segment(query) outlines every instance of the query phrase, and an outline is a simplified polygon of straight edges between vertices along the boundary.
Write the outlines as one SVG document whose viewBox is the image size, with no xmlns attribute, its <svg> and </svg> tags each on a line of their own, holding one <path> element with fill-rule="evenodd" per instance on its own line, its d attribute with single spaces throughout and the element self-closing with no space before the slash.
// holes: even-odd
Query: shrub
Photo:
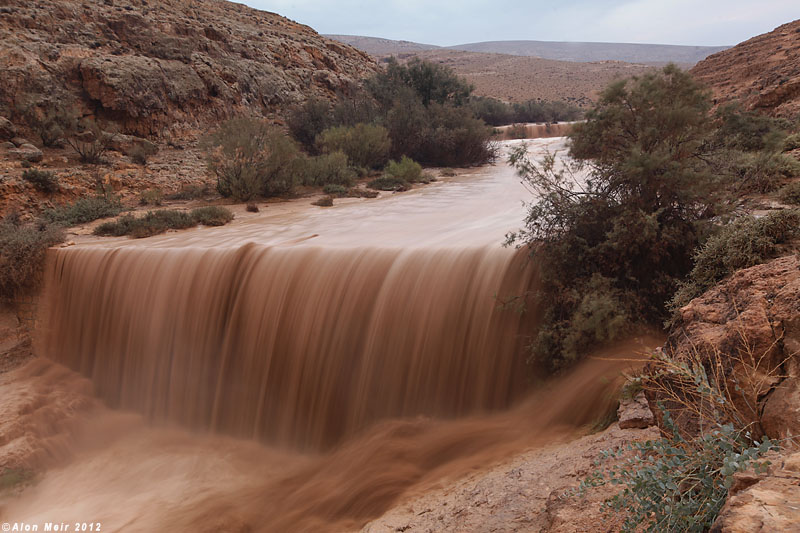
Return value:
<svg viewBox="0 0 800 533">
<path fill-rule="evenodd" d="M 228 209 L 220 206 L 206 206 L 193 209 L 190 214 L 192 218 L 196 223 L 208 226 L 222 226 L 233 220 L 234 216 L 232 212 Z"/>
<path fill-rule="evenodd" d="M 140 194 L 139 200 L 139 204 L 143 206 L 162 206 L 163 194 L 159 189 L 151 189 L 145 191 Z"/>
<path fill-rule="evenodd" d="M 144 166 L 146 165 L 149 158 L 157 153 L 157 147 L 151 143 L 147 142 L 139 142 L 132 147 L 128 152 L 128 155 L 134 163 Z"/>
<path fill-rule="evenodd" d="M 246 211 L 249 212 L 257 213 L 260 211 L 259 210 L 258 206 L 254 203 L 248 203 L 246 206 Z"/>
<path fill-rule="evenodd" d="M 673 310 L 677 310 L 735 271 L 762 263 L 778 254 L 778 245 L 786 242 L 800 235 L 800 210 L 775 211 L 762 218 L 742 217 L 725 226 L 715 235 L 710 238 L 695 254 L 693 267 L 686 280 L 681 284 L 668 306 Z"/>
<path fill-rule="evenodd" d="M 66 142 L 78 155 L 81 162 L 89 164 L 100 164 L 103 160 L 104 155 L 111 147 L 115 139 L 115 134 L 103 131 L 97 122 L 91 119 L 85 119 L 71 123 L 67 130 L 66 135 Z"/>
<path fill-rule="evenodd" d="M 23 172 L 22 177 L 24 180 L 32 184 L 38 190 L 47 193 L 52 193 L 59 190 L 59 184 L 57 179 L 52 172 L 35 169 L 30 169 Z"/>
<path fill-rule="evenodd" d="M 209 226 L 218 226 L 225 225 L 233 219 L 233 215 L 228 209 L 217 206 L 208 206 L 195 209 L 190 212 L 185 211 L 164 209 L 165 210 L 150 211 L 140 217 L 125 215 L 117 220 L 104 223 L 95 228 L 94 234 L 101 236 L 121 236 L 128 235 L 134 238 L 143 238 L 163 233 L 170 229 L 186 229 L 201 224 Z"/>
<path fill-rule="evenodd" d="M 247 201 L 259 195 L 266 196 L 274 196 L 291 192 L 295 183 L 295 176 L 301 169 L 302 161 L 297 145 L 277 128 L 266 124 L 262 121 L 245 118 L 235 118 L 223 123 L 218 131 L 203 141 L 208 153 L 208 168 L 217 177 L 217 190 L 222 196 L 231 197 L 238 201 Z"/>
<path fill-rule="evenodd" d="M 387 130 L 381 126 L 361 123 L 352 127 L 342 126 L 327 129 L 318 136 L 316 143 L 319 150 L 325 154 L 329 154 L 339 151 L 346 155 L 350 165 L 370 169 L 376 169 L 381 167 L 386 163 L 391 145 Z"/>
<path fill-rule="evenodd" d="M 67 132 L 77 120 L 77 113 L 72 106 L 59 101 L 42 101 L 39 105 L 30 105 L 22 109 L 22 115 L 32 130 L 40 139 L 44 147 L 56 147 L 62 145 Z"/>
<path fill-rule="evenodd" d="M 783 144 L 782 151 L 786 152 L 795 150 L 800 149 L 800 133 L 795 133 L 786 137 Z"/>
<path fill-rule="evenodd" d="M 289 114 L 287 120 L 287 124 L 291 134 L 295 140 L 312 153 L 316 153 L 316 148 L 315 141 L 318 135 L 331 126 L 331 108 L 330 104 L 327 100 L 311 97 L 302 105 L 293 109 Z"/>
<path fill-rule="evenodd" d="M 343 186 L 351 186 L 355 180 L 355 171 L 348 166 L 348 157 L 341 151 L 334 152 L 308 158 L 305 162 L 305 166 L 302 180 L 305 185 L 314 186 L 324 186 L 332 184 Z"/>
<path fill-rule="evenodd" d="M 81 198 L 72 204 L 59 207 L 47 210 L 42 213 L 42 218 L 47 222 L 66 227 L 87 223 L 102 218 L 116 216 L 122 211 L 122 207 L 118 200 L 99 196 Z"/>
<path fill-rule="evenodd" d="M 420 165 L 407 156 L 403 156 L 399 162 L 393 161 L 389 161 L 384 170 L 384 176 L 387 178 L 407 183 L 416 183 L 422 181 L 422 169 Z"/>
<path fill-rule="evenodd" d="M 536 164 L 527 159 L 524 146 L 514 151 L 511 160 L 538 199 L 530 206 L 523 231 L 510 234 L 508 242 L 521 242 L 528 245 L 541 270 L 543 300 L 548 302 L 537 337 L 532 341 L 533 359 L 552 371 L 565 367 L 597 342 L 611 341 L 630 328 L 631 322 L 658 324 L 666 317 L 665 304 L 691 267 L 692 252 L 717 213 L 724 207 L 720 198 L 724 190 L 715 169 L 708 140 L 712 131 L 709 117 L 710 97 L 690 76 L 671 65 L 659 72 L 613 84 L 603 92 L 596 108 L 587 114 L 587 122 L 575 126 L 571 138 L 570 154 L 579 161 L 559 166 L 553 153 Z M 577 186 L 575 172 L 587 172 L 587 179 Z M 651 124 L 670 125 L 654 129 Z"/>
<path fill-rule="evenodd" d="M 382 176 L 369 182 L 368 187 L 378 190 L 402 192 L 409 189 L 409 184 L 404 180 L 392 177 Z"/>
<path fill-rule="evenodd" d="M 329 207 L 333 206 L 333 197 L 331 196 L 324 196 L 311 203 L 313 204 L 312 205 L 323 207 Z"/>
<path fill-rule="evenodd" d="M 323 192 L 328 195 L 338 197 L 343 197 L 348 196 L 349 188 L 338 184 L 328 184 L 323 187 Z"/>
<path fill-rule="evenodd" d="M 179 201 L 202 199 L 207 195 L 209 191 L 207 186 L 190 185 L 180 189 L 179 191 L 166 195 L 166 200 Z"/>
<path fill-rule="evenodd" d="M 778 447 L 766 437 L 763 441 L 754 440 L 731 395 L 724 374 L 722 358 L 731 358 L 716 352 L 704 365 L 698 353 L 689 353 L 678 362 L 661 353 L 655 355 L 645 374 L 633 380 L 633 384 L 654 392 L 664 393 L 681 411 L 704 417 L 704 423 L 698 425 L 696 434 L 684 435 L 673 419 L 671 412 L 660 405 L 663 438 L 651 441 L 632 443 L 621 449 L 602 451 L 597 466 L 603 465 L 609 460 L 621 460 L 621 464 L 602 467 L 583 481 L 575 493 L 604 484 L 621 485 L 622 490 L 604 502 L 607 511 L 624 512 L 626 518 L 622 530 L 626 532 L 694 531 L 699 533 L 708 530 L 714 522 L 726 499 L 735 474 L 753 466 L 757 474 L 770 463 L 759 459 L 767 452 Z M 759 391 L 764 386 L 764 374 L 757 357 L 746 357 L 739 361 L 749 383 L 760 382 Z M 669 384 L 664 389 L 663 379 Z"/>
<path fill-rule="evenodd" d="M 34 224 L 22 225 L 9 220 L 2 220 L 0 224 L 0 296 L 4 298 L 12 298 L 32 288 L 39 282 L 44 262 L 46 249 L 63 241 L 64 235 L 60 228 L 46 224 Z"/>
<path fill-rule="evenodd" d="M 775 191 L 786 180 L 800 175 L 800 163 L 790 156 L 775 152 L 762 151 L 762 152 L 742 154 L 734 167 L 742 190 L 746 192 L 765 193 Z"/>
<path fill-rule="evenodd" d="M 787 204 L 800 205 L 800 182 L 795 182 L 788 184 L 781 189 L 779 195 L 781 201 Z"/>
<path fill-rule="evenodd" d="M 527 136 L 527 127 L 521 123 L 517 123 L 510 126 L 508 130 L 508 135 L 510 139 L 525 139 Z"/>
</svg>

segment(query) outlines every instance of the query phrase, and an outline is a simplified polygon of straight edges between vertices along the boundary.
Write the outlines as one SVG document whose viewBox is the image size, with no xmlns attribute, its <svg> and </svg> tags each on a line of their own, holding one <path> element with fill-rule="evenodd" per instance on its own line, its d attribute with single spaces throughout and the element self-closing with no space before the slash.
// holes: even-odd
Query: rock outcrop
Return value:
<svg viewBox="0 0 800 533">
<path fill-rule="evenodd" d="M 718 379 L 723 390 L 727 389 L 743 422 L 752 424 L 752 432 L 777 438 L 800 434 L 800 418 L 792 415 L 800 406 L 792 403 L 798 395 L 798 363 L 800 359 L 800 256 L 789 256 L 737 272 L 681 309 L 663 349 L 668 357 L 677 361 L 701 360 L 711 380 Z M 673 402 L 665 395 L 649 389 L 648 400 L 656 415 L 661 417 L 661 412 L 656 406 L 661 401 L 670 410 L 679 428 L 693 434 L 698 424 L 696 412 Z"/>
<path fill-rule="evenodd" d="M 336 91 L 344 91 L 377 68 L 373 60 L 361 51 L 321 36 L 309 28 L 272 13 L 256 10 L 237 3 L 203 0 L 188 2 L 180 0 L 44 0 L 36 2 L 9 0 L 0 9 L 0 68 L 4 77 L 0 89 L 0 106 L 11 120 L 21 107 L 44 102 L 73 103 L 85 113 L 116 122 L 123 132 L 150 137 L 177 125 L 200 129 L 240 111 L 263 116 L 313 95 L 332 97 Z M 0 133 L 7 137 L 8 124 L 1 122 Z"/>
<path fill-rule="evenodd" d="M 769 457 L 772 463 L 766 472 L 756 473 L 752 470 L 735 475 L 735 483 L 730 489 L 728 499 L 717 518 L 711 529 L 711 533 L 763 533 L 783 531 L 796 531 L 800 524 L 800 453 L 794 453 L 785 457 L 775 456 Z"/>
<path fill-rule="evenodd" d="M 750 39 L 730 49 L 711 55 L 691 69 L 691 73 L 713 89 L 716 103 L 722 104 L 734 100 L 740 100 L 745 107 L 779 116 L 792 117 L 800 113 L 800 19 L 781 26 L 770 32 Z"/>
</svg>

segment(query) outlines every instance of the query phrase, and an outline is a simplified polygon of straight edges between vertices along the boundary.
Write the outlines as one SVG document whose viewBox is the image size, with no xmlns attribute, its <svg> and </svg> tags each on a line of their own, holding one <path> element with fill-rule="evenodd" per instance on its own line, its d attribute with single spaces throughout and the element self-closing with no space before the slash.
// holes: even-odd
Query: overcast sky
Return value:
<svg viewBox="0 0 800 533">
<path fill-rule="evenodd" d="M 442 45 L 451 45 L 494 40 L 591 41 L 699 45 L 733 45 L 800 17 L 800 0 L 468 0 L 243 0 L 250 6 L 278 13 L 296 21 L 310 26 L 320 33 L 362 35 Z"/>
</svg>

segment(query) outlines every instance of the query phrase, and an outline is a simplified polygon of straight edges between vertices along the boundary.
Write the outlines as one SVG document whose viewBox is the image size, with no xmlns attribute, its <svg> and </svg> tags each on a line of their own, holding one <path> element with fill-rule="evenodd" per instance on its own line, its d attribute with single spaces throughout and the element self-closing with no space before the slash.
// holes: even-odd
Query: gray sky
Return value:
<svg viewBox="0 0 800 533">
<path fill-rule="evenodd" d="M 733 45 L 800 17 L 800 0 L 505 0 L 386 0 L 380 1 L 348 0 L 243 0 L 247 5 L 277 13 L 309 26 L 321 33 L 363 35 L 444 45 L 496 40 L 592 41 L 700 45 Z"/>
</svg>

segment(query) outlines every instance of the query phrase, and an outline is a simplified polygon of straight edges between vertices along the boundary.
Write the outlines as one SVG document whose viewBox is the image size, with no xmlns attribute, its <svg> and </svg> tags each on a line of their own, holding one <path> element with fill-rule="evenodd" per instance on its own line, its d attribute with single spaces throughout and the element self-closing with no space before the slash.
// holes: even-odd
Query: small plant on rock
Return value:
<svg viewBox="0 0 800 533">
<path fill-rule="evenodd" d="M 24 180 L 30 183 L 39 191 L 47 193 L 52 193 L 59 190 L 59 184 L 57 178 L 52 172 L 35 169 L 30 169 L 23 172 L 22 177 Z"/>
</svg>

